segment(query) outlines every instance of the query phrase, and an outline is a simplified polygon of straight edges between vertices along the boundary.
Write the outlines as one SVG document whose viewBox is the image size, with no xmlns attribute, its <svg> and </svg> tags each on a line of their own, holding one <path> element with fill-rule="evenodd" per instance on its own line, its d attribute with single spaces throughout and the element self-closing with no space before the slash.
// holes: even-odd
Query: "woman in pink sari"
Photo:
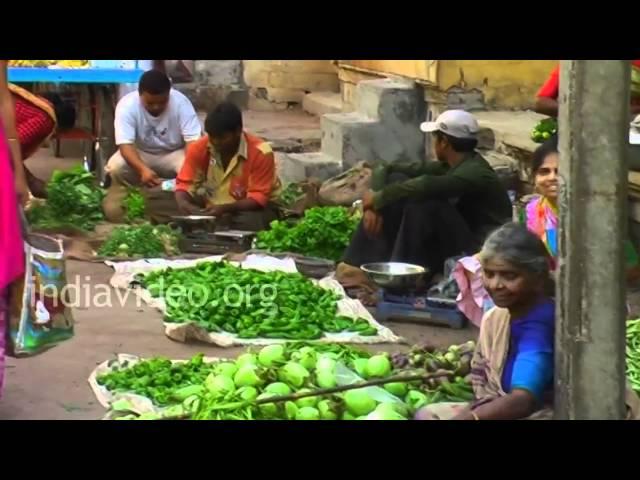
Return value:
<svg viewBox="0 0 640 480">
<path fill-rule="evenodd" d="M 0 59 L 0 395 L 3 387 L 6 332 L 8 325 L 8 285 L 23 273 L 24 266 L 23 245 L 19 217 L 19 205 L 28 198 L 28 188 L 20 154 L 20 147 L 16 134 L 14 105 L 7 84 L 7 61 Z"/>
</svg>

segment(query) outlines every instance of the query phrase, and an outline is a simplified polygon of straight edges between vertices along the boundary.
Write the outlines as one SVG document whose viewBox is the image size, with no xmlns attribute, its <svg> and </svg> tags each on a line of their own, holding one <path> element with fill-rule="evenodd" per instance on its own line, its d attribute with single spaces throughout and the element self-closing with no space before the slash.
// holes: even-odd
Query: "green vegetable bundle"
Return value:
<svg viewBox="0 0 640 480">
<path fill-rule="evenodd" d="M 306 211 L 304 217 L 297 223 L 293 225 L 285 221 L 272 221 L 270 230 L 259 232 L 256 241 L 256 247 L 274 252 L 289 252 L 338 261 L 349 243 L 359 221 L 357 217 L 350 215 L 347 209 L 342 207 L 315 207 Z"/>
<path fill-rule="evenodd" d="M 355 332 L 362 336 L 376 335 L 377 331 L 364 319 L 355 319 L 337 315 L 337 302 L 340 297 L 333 291 L 321 288 L 299 273 L 287 273 L 279 271 L 265 272 L 237 267 L 225 262 L 203 262 L 189 268 L 159 270 L 140 277 L 140 281 L 154 297 L 164 297 L 167 308 L 164 321 L 177 323 L 194 322 L 209 332 L 224 332 L 235 334 L 240 338 L 270 338 L 298 340 L 318 339 L 326 333 Z"/>
<path fill-rule="evenodd" d="M 180 251 L 178 247 L 179 235 L 176 231 L 165 225 L 160 225 L 154 226 L 148 223 L 140 225 L 124 226 L 115 228 L 105 242 L 98 251 L 98 255 L 112 257 L 139 257 L 148 258 L 170 256 L 179 254 Z"/>
<path fill-rule="evenodd" d="M 102 202 L 104 195 L 104 191 L 96 185 L 94 176 L 81 166 L 77 166 L 67 171 L 55 171 L 47 187 L 48 198 L 44 205 L 35 207 L 26 212 L 30 224 L 37 228 L 53 229 L 58 228 L 72 227 L 88 231 L 94 229 L 97 224 L 104 219 L 102 208 Z"/>
<path fill-rule="evenodd" d="M 144 196 L 142 194 L 138 189 L 132 188 L 128 190 L 127 195 L 123 201 L 123 207 L 126 213 L 125 215 L 125 219 L 128 223 L 132 223 L 140 219 L 144 218 L 146 207 Z"/>
<path fill-rule="evenodd" d="M 98 384 L 105 387 L 112 393 L 122 392 L 139 394 L 150 399 L 157 405 L 161 406 L 184 400 L 179 392 L 181 388 L 203 384 L 206 378 L 213 370 L 215 365 L 203 362 L 203 354 L 198 354 L 185 363 L 173 363 L 164 357 L 158 357 L 142 361 L 130 366 L 126 363 L 122 365 L 113 365 L 111 372 L 100 376 L 96 379 Z"/>
<path fill-rule="evenodd" d="M 283 206 L 288 207 L 298 200 L 304 195 L 304 191 L 300 185 L 296 183 L 289 183 L 282 191 L 278 199 L 278 203 Z"/>
<path fill-rule="evenodd" d="M 534 142 L 538 143 L 542 143 L 548 139 L 552 136 L 557 133 L 557 120 L 554 118 L 548 118 L 544 119 L 537 123 L 531 133 L 531 138 Z"/>
<path fill-rule="evenodd" d="M 640 319 L 636 319 L 627 321 L 626 334 L 626 372 L 627 378 L 632 387 L 636 392 L 640 393 Z"/>
</svg>

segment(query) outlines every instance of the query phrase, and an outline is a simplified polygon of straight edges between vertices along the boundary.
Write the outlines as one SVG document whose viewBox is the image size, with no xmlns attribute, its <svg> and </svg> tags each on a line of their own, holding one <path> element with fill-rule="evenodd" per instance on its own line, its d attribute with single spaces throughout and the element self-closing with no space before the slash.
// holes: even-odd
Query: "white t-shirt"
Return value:
<svg viewBox="0 0 640 480">
<path fill-rule="evenodd" d="M 134 144 L 139 150 L 153 154 L 159 154 L 175 151 L 184 147 L 185 143 L 199 139 L 202 132 L 200 122 L 193 106 L 187 97 L 178 91 L 171 89 L 169 103 L 166 110 L 159 117 L 154 117 L 147 112 L 142 104 L 138 92 L 131 92 L 121 99 L 118 103 L 115 114 L 115 139 L 117 145 Z"/>
</svg>

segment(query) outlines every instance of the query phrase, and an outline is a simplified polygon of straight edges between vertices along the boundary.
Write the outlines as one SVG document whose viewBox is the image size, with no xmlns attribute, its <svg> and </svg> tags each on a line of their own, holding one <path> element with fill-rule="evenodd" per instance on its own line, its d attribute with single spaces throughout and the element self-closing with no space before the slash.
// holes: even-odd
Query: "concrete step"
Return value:
<svg viewBox="0 0 640 480">
<path fill-rule="evenodd" d="M 298 182 L 312 178 L 322 181 L 326 180 L 342 172 L 342 165 L 339 159 L 317 152 L 309 153 L 291 153 L 275 152 L 276 169 L 277 173 L 283 183 Z"/>
<path fill-rule="evenodd" d="M 342 98 L 340 93 L 328 92 L 311 92 L 313 93 L 306 94 L 303 99 L 302 104 L 304 111 L 313 115 L 320 116 L 327 114 L 342 113 Z"/>
<path fill-rule="evenodd" d="M 357 86 L 355 110 L 359 113 L 371 119 L 379 120 L 384 123 L 395 122 L 400 119 L 405 123 L 413 123 L 417 125 L 424 120 L 424 94 L 420 89 L 416 88 L 415 84 L 402 82 L 389 79 L 376 79 L 359 82 Z"/>
<path fill-rule="evenodd" d="M 367 132 L 375 128 L 377 122 L 353 111 L 352 113 L 327 114 L 321 117 L 321 129 L 322 133 L 321 142 L 321 152 L 326 155 L 342 160 L 343 163 L 351 165 L 345 168 L 347 168 L 361 160 L 371 157 L 371 145 L 367 143 Z"/>
</svg>

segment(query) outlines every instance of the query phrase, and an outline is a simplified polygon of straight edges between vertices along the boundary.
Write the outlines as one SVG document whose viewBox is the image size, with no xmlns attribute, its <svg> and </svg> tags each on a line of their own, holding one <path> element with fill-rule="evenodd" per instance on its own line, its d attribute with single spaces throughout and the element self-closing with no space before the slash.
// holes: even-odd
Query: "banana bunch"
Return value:
<svg viewBox="0 0 640 480">
<path fill-rule="evenodd" d="M 56 61 L 55 65 L 62 68 L 84 68 L 88 66 L 90 61 L 86 60 L 59 60 L 57 61 Z"/>
<path fill-rule="evenodd" d="M 86 68 L 89 64 L 89 60 L 9 60 L 9 67 L 35 67 L 46 68 L 54 66 L 61 68 Z"/>
</svg>

